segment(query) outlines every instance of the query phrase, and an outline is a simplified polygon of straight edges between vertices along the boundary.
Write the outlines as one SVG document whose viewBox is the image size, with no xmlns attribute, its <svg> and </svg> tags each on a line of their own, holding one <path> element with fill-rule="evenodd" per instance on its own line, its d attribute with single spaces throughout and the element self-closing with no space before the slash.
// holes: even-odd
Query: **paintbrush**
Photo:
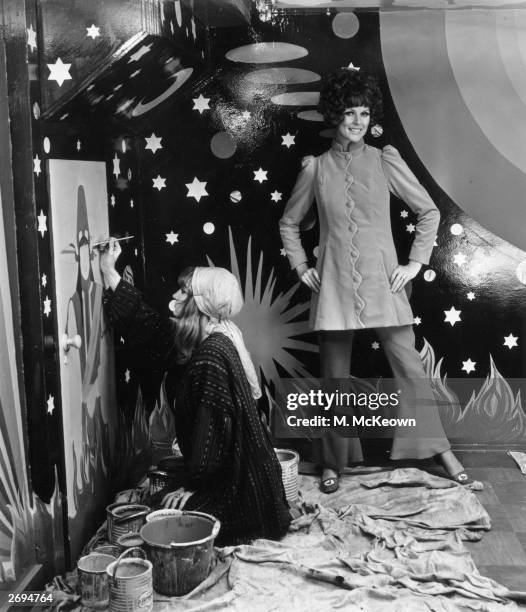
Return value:
<svg viewBox="0 0 526 612">
<path fill-rule="evenodd" d="M 109 244 L 110 240 L 110 238 L 101 241 L 93 244 L 92 247 L 93 248 L 97 247 L 101 245 Z M 120 238 L 116 238 L 115 241 L 121 241 L 128 240 L 134 238 L 133 234 L 132 236 L 128 236 Z"/>
</svg>

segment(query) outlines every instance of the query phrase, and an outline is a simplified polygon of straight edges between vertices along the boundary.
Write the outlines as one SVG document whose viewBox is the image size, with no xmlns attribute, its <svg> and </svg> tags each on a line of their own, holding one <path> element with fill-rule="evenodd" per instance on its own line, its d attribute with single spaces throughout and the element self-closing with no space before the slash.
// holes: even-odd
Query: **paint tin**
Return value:
<svg viewBox="0 0 526 612">
<path fill-rule="evenodd" d="M 144 542 L 138 532 L 134 532 L 132 533 L 127 533 L 120 536 L 117 540 L 118 547 L 120 548 L 120 554 L 130 549 L 137 549 L 141 547 Z M 133 555 L 134 556 L 141 556 L 140 552 Z"/>
<path fill-rule="evenodd" d="M 281 466 L 282 478 L 286 496 L 287 502 L 294 502 L 298 499 L 299 479 L 299 474 L 298 470 L 299 462 L 299 456 L 297 452 L 289 449 L 274 449 Z"/>
<path fill-rule="evenodd" d="M 106 508 L 107 514 L 107 529 L 108 539 L 110 543 L 116 545 L 119 537 L 124 534 L 138 532 L 140 528 L 144 523 L 146 514 L 150 511 L 150 507 L 139 504 L 127 504 L 117 503 L 111 505 Z"/>
<path fill-rule="evenodd" d="M 81 598 L 81 602 L 83 606 L 96 609 L 102 609 L 107 607 L 109 600 L 108 579 L 106 571 L 108 566 L 115 561 L 114 557 L 110 555 L 98 553 L 91 553 L 80 558 L 77 563 L 78 581 L 77 588 Z"/>
<path fill-rule="evenodd" d="M 106 572 L 108 577 L 109 595 L 109 612 L 151 612 L 153 608 L 153 592 L 152 563 L 144 558 L 124 558 L 129 557 L 137 552 L 144 557 L 144 553 L 141 548 L 127 550 L 116 560 L 107 567 Z"/>
<path fill-rule="evenodd" d="M 155 590 L 159 593 L 170 596 L 180 596 L 189 593 L 206 579 L 210 572 L 214 556 L 214 541 L 220 530 L 220 522 L 214 517 L 208 514 L 194 511 L 181 511 L 178 515 L 170 516 L 149 522 L 141 528 L 140 534 L 144 541 L 144 548 L 148 558 L 153 563 L 153 583 Z"/>
<path fill-rule="evenodd" d="M 107 544 L 109 545 L 101 545 L 94 548 L 91 552 L 94 553 L 98 553 L 103 554 L 110 555 L 116 559 L 122 552 L 118 545 L 113 545 Z"/>
</svg>

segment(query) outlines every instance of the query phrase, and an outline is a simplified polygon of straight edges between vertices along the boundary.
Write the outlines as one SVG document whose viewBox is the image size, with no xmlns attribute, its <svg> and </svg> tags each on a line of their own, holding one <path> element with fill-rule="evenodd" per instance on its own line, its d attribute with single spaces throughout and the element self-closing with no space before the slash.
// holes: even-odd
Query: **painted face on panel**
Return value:
<svg viewBox="0 0 526 612">
<path fill-rule="evenodd" d="M 368 107 L 362 106 L 346 108 L 342 119 L 337 127 L 337 135 L 340 141 L 349 141 L 355 143 L 359 142 L 365 135 L 369 126 L 370 120 L 370 111 Z"/>
</svg>

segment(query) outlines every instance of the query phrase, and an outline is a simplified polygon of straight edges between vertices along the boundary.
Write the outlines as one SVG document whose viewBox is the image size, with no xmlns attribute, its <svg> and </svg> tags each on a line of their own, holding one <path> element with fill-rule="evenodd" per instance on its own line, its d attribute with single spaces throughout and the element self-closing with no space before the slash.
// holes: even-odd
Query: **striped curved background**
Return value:
<svg viewBox="0 0 526 612">
<path fill-rule="evenodd" d="M 526 31 L 526 12 L 520 10 L 379 12 L 382 54 L 390 90 L 406 134 L 419 157 L 434 179 L 453 201 L 474 219 L 491 231 L 520 248 L 526 249 Z"/>
</svg>

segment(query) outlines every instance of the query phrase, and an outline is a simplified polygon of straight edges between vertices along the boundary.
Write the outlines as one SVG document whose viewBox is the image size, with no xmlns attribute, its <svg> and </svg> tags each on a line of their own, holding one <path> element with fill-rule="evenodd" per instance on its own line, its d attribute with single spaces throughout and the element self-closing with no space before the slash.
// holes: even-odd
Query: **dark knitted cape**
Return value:
<svg viewBox="0 0 526 612">
<path fill-rule="evenodd" d="M 196 491 L 187 501 L 185 508 L 211 513 L 222 522 L 219 542 L 223 544 L 233 542 L 240 538 L 254 537 L 279 538 L 286 532 L 290 519 L 281 476 L 281 469 L 268 433 L 261 423 L 238 353 L 230 339 L 221 333 L 213 333 L 204 340 L 195 351 L 177 387 L 175 415 L 177 437 L 184 459 L 186 474 L 185 487 Z M 148 353 L 149 359 L 169 370 L 177 365 L 172 323 L 143 302 L 141 293 L 122 279 L 115 292 L 107 291 L 104 300 L 106 312 L 118 331 L 133 345 L 143 347 Z"/>
</svg>

